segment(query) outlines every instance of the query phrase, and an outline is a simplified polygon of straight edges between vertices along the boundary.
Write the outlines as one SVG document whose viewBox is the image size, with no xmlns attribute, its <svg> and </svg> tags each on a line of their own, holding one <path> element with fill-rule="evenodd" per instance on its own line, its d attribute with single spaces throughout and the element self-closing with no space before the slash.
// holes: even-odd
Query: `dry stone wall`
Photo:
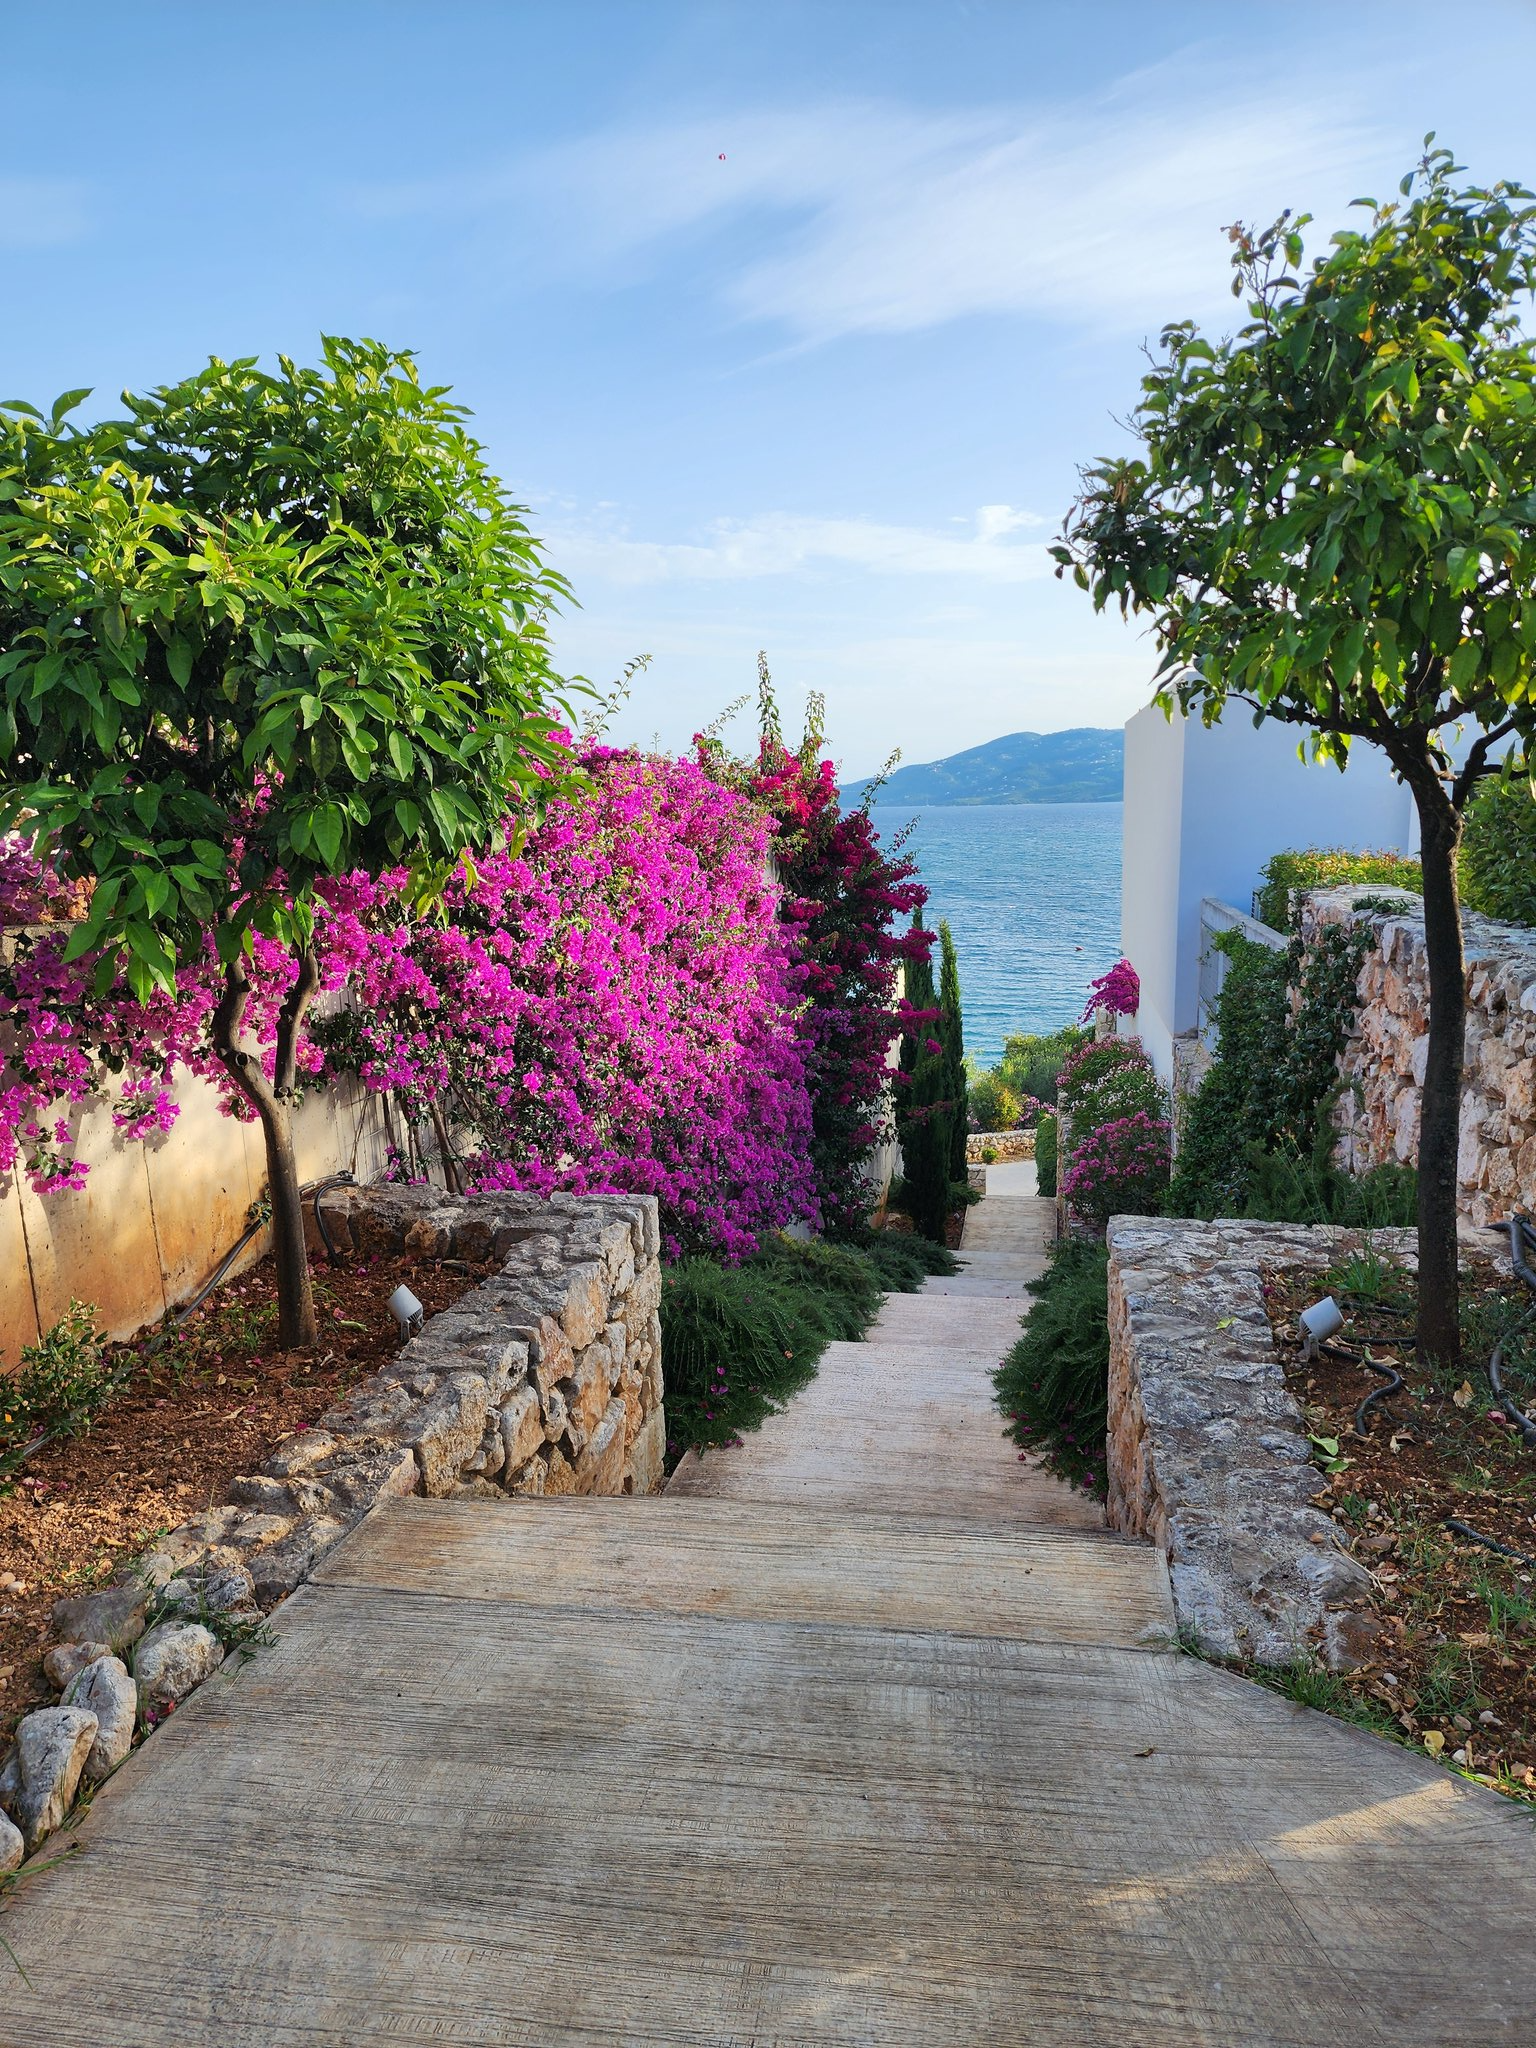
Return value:
<svg viewBox="0 0 1536 2048">
<path fill-rule="evenodd" d="M 1472 1225 L 1480 1227 L 1536 1207 L 1536 932 L 1469 914 L 1465 917 L 1468 1011 L 1458 1175 L 1459 1202 Z M 1311 893 L 1301 908 L 1304 939 L 1326 924 L 1371 927 L 1376 941 L 1361 970 L 1359 1011 L 1341 1063 L 1348 1082 L 1337 1112 L 1340 1163 L 1355 1173 L 1389 1162 L 1415 1163 L 1418 1147 L 1420 1097 L 1428 1045 L 1428 972 L 1421 905 L 1412 895 L 1371 889 L 1373 899 L 1401 901 L 1401 912 L 1352 908 L 1364 892 L 1357 886 Z"/>
<path fill-rule="evenodd" d="M 983 1153 L 991 1151 L 1000 1162 L 1016 1162 L 1035 1158 L 1036 1133 L 1032 1130 L 1012 1130 L 1000 1132 L 968 1132 L 966 1153 L 968 1164 L 983 1164 Z"/>
<path fill-rule="evenodd" d="M 371 1507 L 391 1496 L 475 1497 L 649 1494 L 662 1480 L 665 1435 L 660 1322 L 660 1233 L 654 1197 L 505 1195 L 449 1198 L 434 1188 L 340 1188 L 318 1198 L 323 1227 L 339 1250 L 501 1262 L 500 1270 L 432 1319 L 383 1367 L 309 1428 L 283 1441 L 258 1471 L 234 1479 L 224 1502 L 168 1533 L 131 1577 L 56 1604 L 46 1670 L 64 1698 L 24 1718 L 0 1770 L 0 1874 L 13 1867 L 59 1826 L 83 1778 L 103 1775 L 126 1755 L 137 1713 L 152 1724 L 220 1666 L 224 1646 L 293 1590 Z"/>
<path fill-rule="evenodd" d="M 1336 1669 L 1359 1663 L 1370 1642 L 1369 1573 L 1343 1549 L 1335 1521 L 1311 1502 L 1327 1485 L 1314 1463 L 1300 1411 L 1285 1385 L 1263 1297 L 1263 1268 L 1325 1269 L 1355 1237 L 1331 1227 L 1119 1217 L 1109 1224 L 1108 1519 L 1117 1531 L 1153 1541 L 1167 1557 L 1177 1623 L 1206 1655 L 1276 1664 L 1313 1651 Z M 1411 1232 L 1382 1232 L 1376 1242 L 1411 1264 Z"/>
</svg>

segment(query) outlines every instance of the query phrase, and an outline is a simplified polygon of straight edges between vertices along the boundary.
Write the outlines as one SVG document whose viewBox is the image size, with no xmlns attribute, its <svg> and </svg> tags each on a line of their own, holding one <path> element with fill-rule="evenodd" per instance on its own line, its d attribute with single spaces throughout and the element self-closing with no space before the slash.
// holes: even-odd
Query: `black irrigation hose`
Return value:
<svg viewBox="0 0 1536 2048">
<path fill-rule="evenodd" d="M 249 1225 L 221 1259 L 210 1276 L 199 1288 L 154 1335 L 145 1354 L 146 1361 L 155 1357 L 171 1335 L 184 1324 L 201 1304 L 221 1283 L 240 1254 L 270 1219 L 259 1215 Z M 342 1171 L 301 1187 L 298 1193 L 313 1197 L 313 1214 L 330 1263 L 336 1263 L 336 1249 L 321 1211 L 318 1196 L 335 1186 L 354 1184 L 351 1171 Z M 54 1440 L 54 1432 L 48 1431 L 32 1440 L 9 1458 L 0 1457 L 0 1472 L 19 1471 L 33 1454 Z"/>
<path fill-rule="evenodd" d="M 1462 1538 L 1504 1556 L 1536 1568 L 1536 1559 L 1514 1547 L 1480 1532 L 1459 1518 L 1449 1517 L 1443 1520 L 1442 1526 Z"/>
<path fill-rule="evenodd" d="M 1361 1400 L 1355 1412 L 1354 1428 L 1356 1435 L 1365 1438 L 1368 1434 L 1366 1418 L 1372 1407 L 1404 1389 L 1406 1383 L 1395 1365 L 1377 1361 L 1371 1356 L 1368 1349 L 1364 1349 L 1359 1362 L 1384 1378 L 1386 1383 L 1370 1392 Z"/>
<path fill-rule="evenodd" d="M 1520 1429 L 1523 1446 L 1528 1449 L 1536 1447 L 1536 1424 L 1518 1408 L 1505 1391 L 1502 1379 L 1503 1358 L 1507 1339 L 1514 1332 L 1507 1332 L 1496 1344 L 1490 1357 L 1487 1372 L 1494 1398 L 1506 1417 Z M 1529 1235 L 1536 1242 L 1536 1235 L 1527 1219 L 1517 1213 L 1509 1219 L 1507 1227 L 1514 1270 L 1530 1291 L 1536 1296 L 1536 1269 L 1532 1268 L 1526 1255 L 1526 1240 Z M 1521 1328 L 1536 1315 L 1536 1303 L 1516 1327 Z"/>
</svg>

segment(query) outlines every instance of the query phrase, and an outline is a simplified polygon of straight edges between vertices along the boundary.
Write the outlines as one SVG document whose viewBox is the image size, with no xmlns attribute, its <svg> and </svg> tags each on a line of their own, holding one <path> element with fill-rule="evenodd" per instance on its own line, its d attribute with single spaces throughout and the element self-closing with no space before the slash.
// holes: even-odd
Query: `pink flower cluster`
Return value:
<svg viewBox="0 0 1536 2048">
<path fill-rule="evenodd" d="M 895 993 L 899 961 L 932 938 L 892 930 L 924 896 L 909 862 L 884 854 L 864 813 L 840 814 L 831 763 L 786 756 L 740 785 L 705 765 L 596 748 L 581 757 L 590 787 L 553 805 L 525 840 L 514 832 L 456 872 L 434 912 L 413 911 L 404 871 L 325 884 L 314 927 L 324 986 L 346 1000 L 312 1020 L 299 1062 L 308 1076 L 352 1073 L 388 1097 L 396 1135 L 439 1120 L 469 1152 L 460 1169 L 470 1186 L 655 1193 L 671 1250 L 749 1251 L 763 1231 L 800 1219 L 846 1222 L 862 1214 L 860 1165 L 880 1133 L 886 1050 L 903 1014 Z M 0 1076 L 0 1171 L 21 1160 L 39 1193 L 80 1186 L 87 1169 L 74 1153 L 79 1107 L 100 1093 L 104 1068 L 120 1077 L 111 1118 L 128 1139 L 169 1130 L 177 1113 L 172 1088 L 181 1070 L 215 1082 L 231 1115 L 249 1114 L 212 1054 L 208 1026 L 223 985 L 213 944 L 180 972 L 175 992 L 137 1003 L 118 980 L 97 992 L 95 959 L 63 960 L 69 925 L 19 933 L 0 985 L 10 1032 Z M 258 936 L 246 1030 L 271 1066 L 278 1008 L 295 972 L 291 956 Z M 0 849 L 0 918 L 32 917 L 60 893 L 47 868 L 14 842 Z"/>
<path fill-rule="evenodd" d="M 740 796 L 712 781 L 700 765 L 596 748 L 582 757 L 593 788 L 581 800 L 556 802 L 523 847 L 509 839 L 450 882 L 443 921 L 407 919 L 400 908 L 402 875 L 348 883 L 319 925 L 328 963 L 346 959 L 352 1008 L 319 1029 L 331 1071 L 354 1069 L 371 1087 L 392 1089 L 410 1109 L 440 1099 L 452 1124 L 474 1130 L 480 1148 L 466 1169 L 477 1186 L 654 1193 L 661 1203 L 669 1248 L 748 1252 L 762 1231 L 817 1214 L 810 1168 L 803 973 L 767 867 L 767 821 Z"/>
<path fill-rule="evenodd" d="M 1139 1008 L 1140 994 L 1139 978 L 1130 961 L 1123 957 L 1091 984 L 1080 1022 L 1087 1023 L 1101 1010 L 1113 1015 L 1134 1016 Z"/>
<path fill-rule="evenodd" d="M 1095 1126 L 1074 1149 L 1069 1167 L 1061 1181 L 1061 1193 L 1074 1214 L 1102 1225 L 1117 1213 L 1142 1214 L 1154 1212 L 1168 1182 L 1171 1162 L 1170 1125 L 1140 1109 L 1127 1116 Z"/>
</svg>

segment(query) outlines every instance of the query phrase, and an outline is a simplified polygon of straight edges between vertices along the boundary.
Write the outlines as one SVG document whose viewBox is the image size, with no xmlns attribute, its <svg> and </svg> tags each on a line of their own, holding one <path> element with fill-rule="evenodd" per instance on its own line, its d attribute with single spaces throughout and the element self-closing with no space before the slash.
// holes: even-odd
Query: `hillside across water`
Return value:
<svg viewBox="0 0 1536 2048">
<path fill-rule="evenodd" d="M 1023 732 L 1007 735 L 932 763 L 900 767 L 886 780 L 879 800 L 894 804 L 976 805 L 1119 802 L 1123 786 L 1123 731 L 1119 728 L 1077 728 L 1045 734 Z M 869 786 L 868 778 L 843 785 L 843 800 L 856 804 Z"/>
</svg>

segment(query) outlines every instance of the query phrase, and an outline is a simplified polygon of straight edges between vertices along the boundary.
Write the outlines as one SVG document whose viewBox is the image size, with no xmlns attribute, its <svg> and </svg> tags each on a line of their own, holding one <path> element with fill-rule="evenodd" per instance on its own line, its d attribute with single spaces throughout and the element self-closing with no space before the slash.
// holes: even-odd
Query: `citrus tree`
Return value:
<svg viewBox="0 0 1536 2048">
<path fill-rule="evenodd" d="M 1391 202 L 1358 201 L 1364 217 L 1303 269 L 1305 215 L 1258 232 L 1232 227 L 1234 289 L 1249 317 L 1233 337 L 1213 342 L 1188 322 L 1165 328 L 1132 418 L 1142 452 L 1091 466 L 1054 554 L 1096 603 L 1147 615 L 1162 651 L 1158 702 L 1215 723 L 1231 702 L 1299 727 L 1303 752 L 1342 767 L 1357 741 L 1380 747 L 1412 794 L 1420 820 L 1431 1010 L 1421 1116 L 1418 1229 L 1421 1344 L 1444 1362 L 1459 1356 L 1455 1172 L 1464 1045 L 1465 973 L 1455 862 L 1466 804 L 1511 737 L 1536 730 L 1536 354 L 1518 323 L 1518 299 L 1536 283 L 1536 210 L 1522 187 L 1458 185 L 1459 166 L 1428 138 L 1425 157 Z"/>
<path fill-rule="evenodd" d="M 264 1131 L 284 1346 L 316 1340 L 291 1126 L 301 1034 L 320 978 L 314 939 L 316 893 L 330 877 L 407 865 L 414 893 L 429 902 L 463 852 L 488 842 L 506 815 L 558 785 L 565 756 L 551 729 L 563 710 L 543 628 L 547 606 L 564 593 L 443 388 L 422 385 L 411 358 L 373 343 L 326 339 L 319 368 L 215 361 L 186 381 L 126 401 L 127 417 L 76 428 L 70 416 L 88 393 L 68 393 L 47 415 L 20 401 L 0 407 L 0 830 L 19 830 L 89 896 L 65 957 L 94 959 L 97 985 L 142 1001 L 206 959 L 211 934 L 223 987 L 209 1026 L 216 1055 Z M 290 962 L 271 1071 L 243 1040 L 256 935 L 277 942 Z"/>
</svg>

